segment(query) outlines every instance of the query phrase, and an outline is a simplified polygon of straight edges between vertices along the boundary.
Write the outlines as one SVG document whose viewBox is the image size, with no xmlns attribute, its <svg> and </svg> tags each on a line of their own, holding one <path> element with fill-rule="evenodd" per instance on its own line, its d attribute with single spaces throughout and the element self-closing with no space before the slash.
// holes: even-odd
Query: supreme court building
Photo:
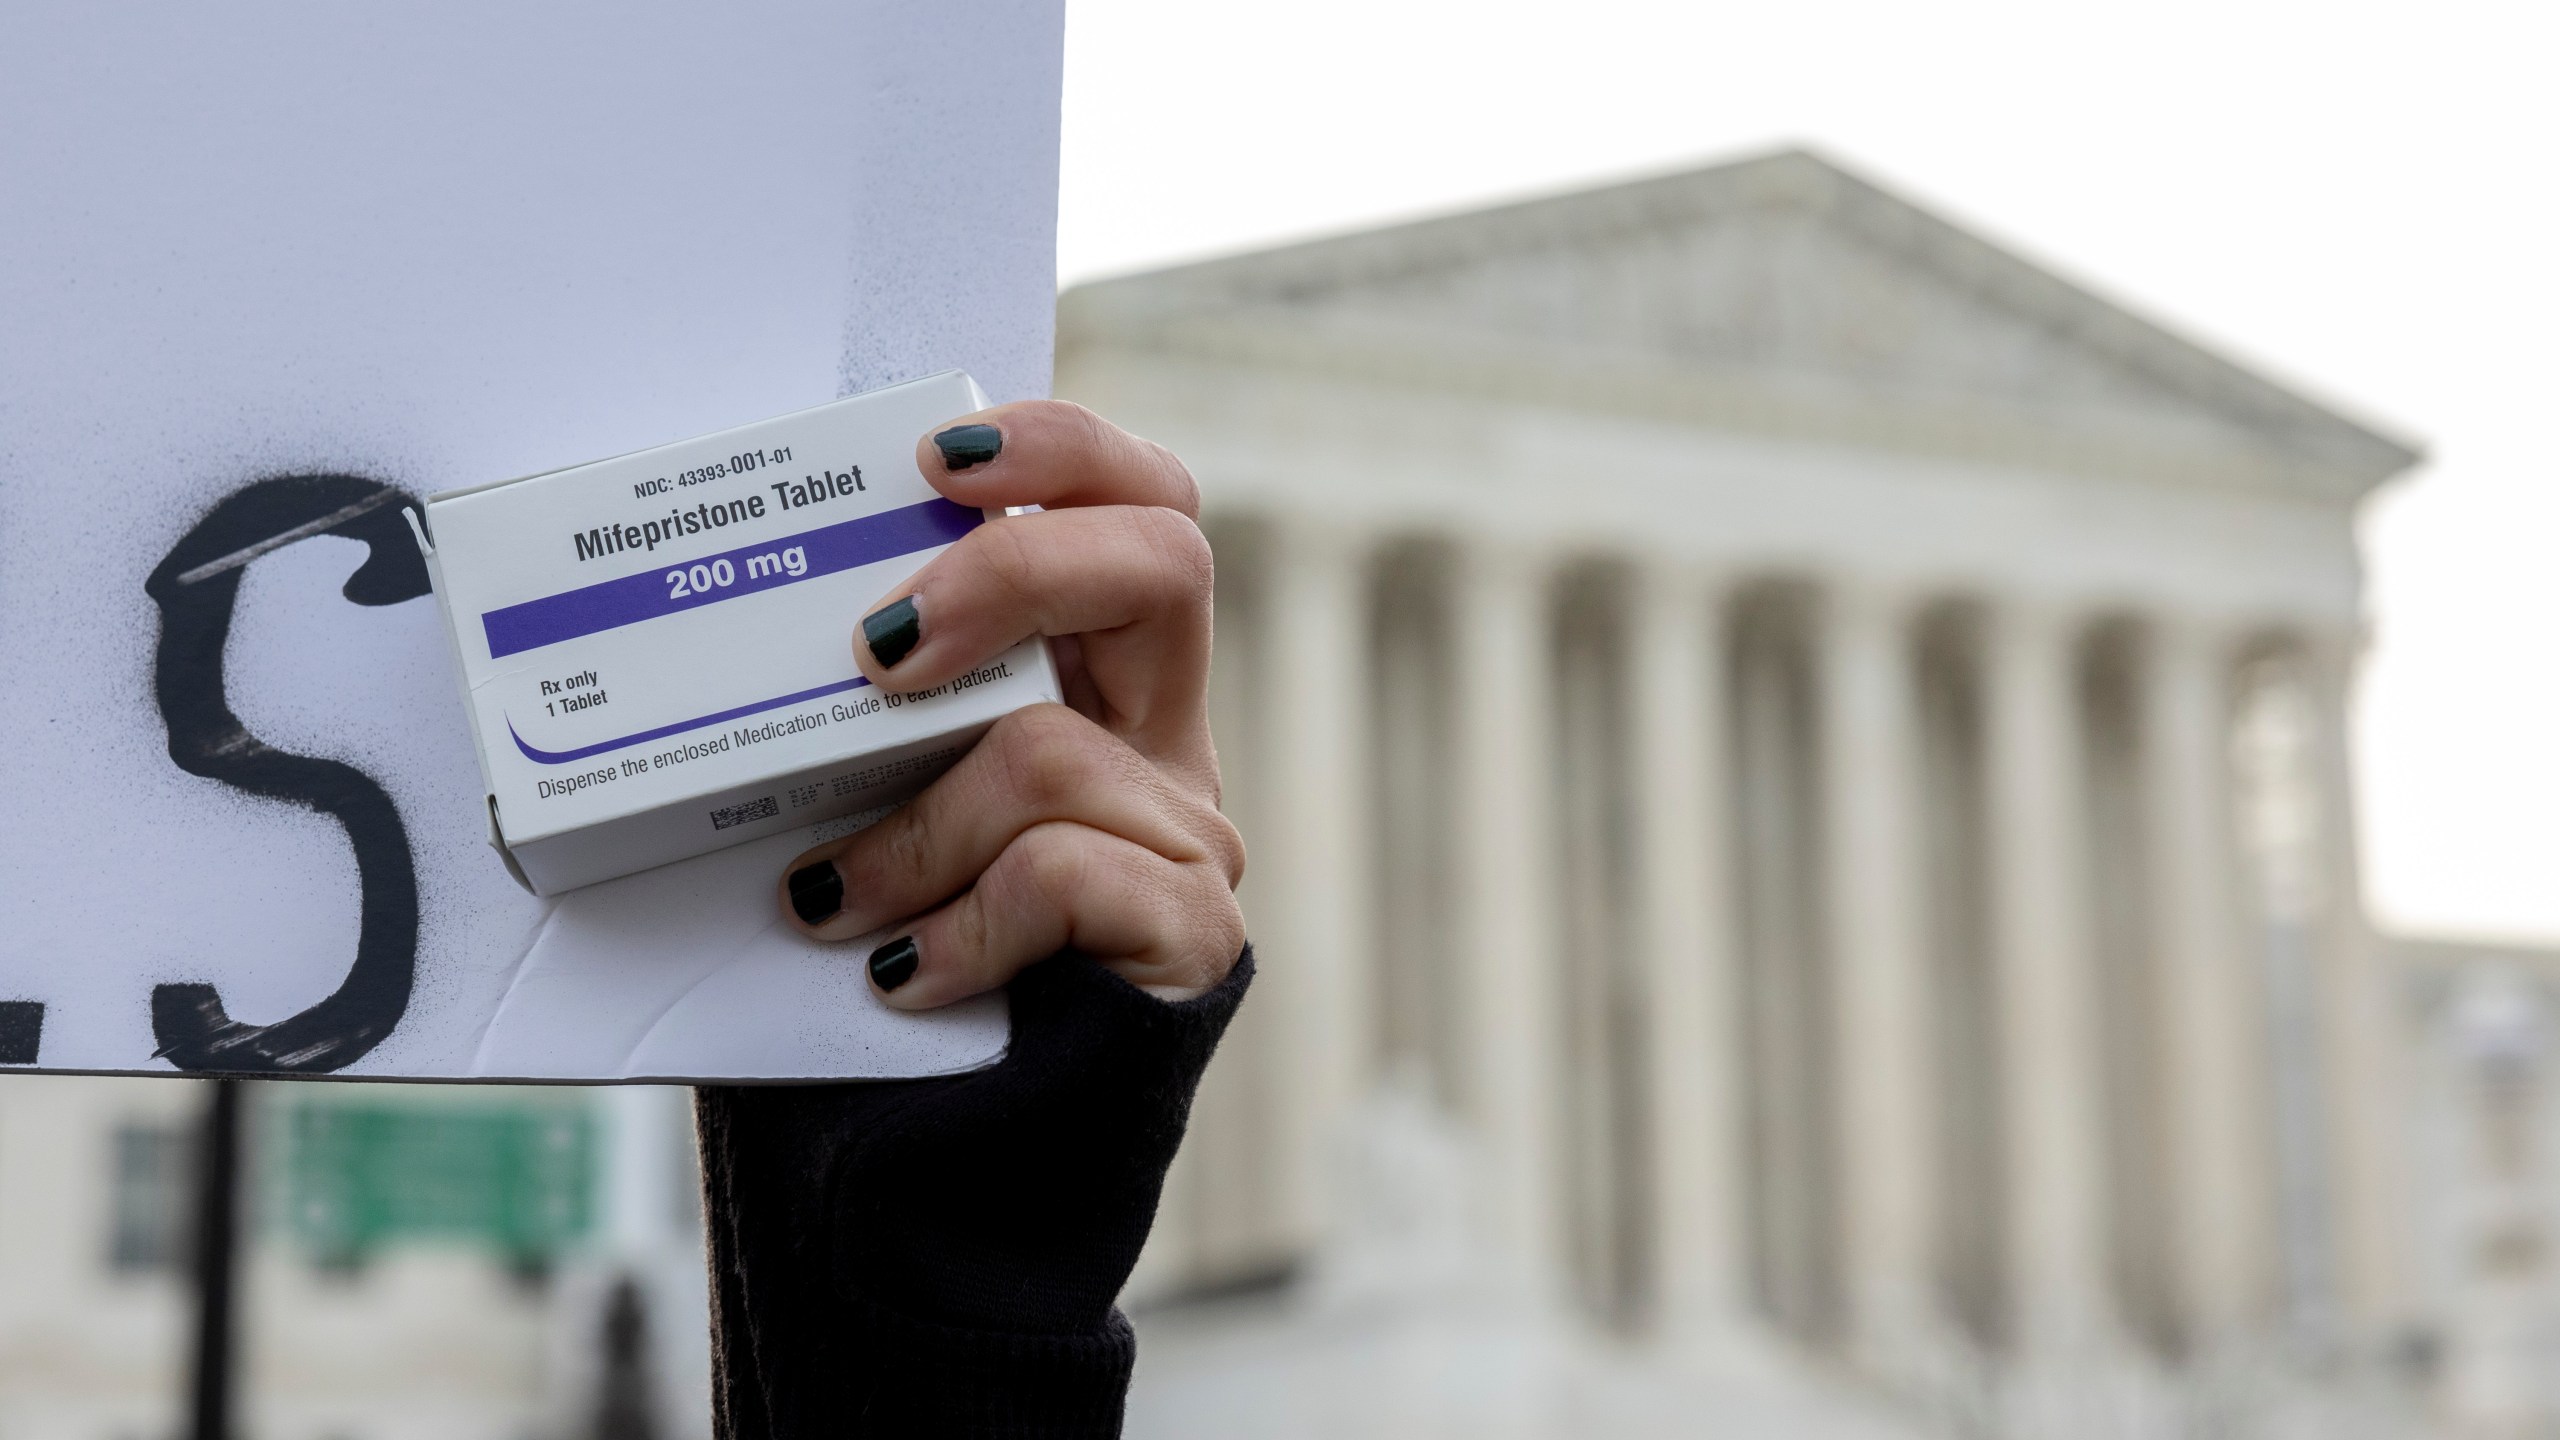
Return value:
<svg viewBox="0 0 2560 1440">
<path fill-rule="evenodd" d="M 2361 907 L 2344 720 L 2362 633 L 2356 510 L 2413 451 L 1802 152 L 1782 155 L 1084 286 L 1062 297 L 1057 390 L 1173 447 L 1199 475 L 1220 567 L 1214 724 L 1252 865 L 1243 893 L 1262 978 L 1208 1081 L 1131 1300 L 1143 1341 L 1133 1435 L 2336 1435 L 2416 1433 L 2421 1404 L 2396 981 Z"/>
</svg>

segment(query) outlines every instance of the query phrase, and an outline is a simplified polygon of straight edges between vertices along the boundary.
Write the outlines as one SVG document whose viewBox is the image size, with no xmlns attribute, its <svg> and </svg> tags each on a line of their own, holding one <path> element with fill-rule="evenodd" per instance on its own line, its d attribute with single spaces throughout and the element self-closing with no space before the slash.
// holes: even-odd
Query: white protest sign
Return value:
<svg viewBox="0 0 2560 1440">
<path fill-rule="evenodd" d="M 0 1067 L 119 1072 L 223 1071 L 444 1079 L 778 1079 L 951 1073 L 1002 1053 L 1000 1000 L 909 1018 L 879 1007 L 862 979 L 861 947 L 809 945 L 779 921 L 773 881 L 806 831 L 540 901 L 518 888 L 493 850 L 448 650 L 399 501 L 698 435 L 943 368 L 966 368 L 999 400 L 1045 393 L 1049 364 L 1061 13 L 1058 2 L 345 6 L 261 1 L 220 6 L 13 5 L 0 19 L 0 811 Z"/>
</svg>

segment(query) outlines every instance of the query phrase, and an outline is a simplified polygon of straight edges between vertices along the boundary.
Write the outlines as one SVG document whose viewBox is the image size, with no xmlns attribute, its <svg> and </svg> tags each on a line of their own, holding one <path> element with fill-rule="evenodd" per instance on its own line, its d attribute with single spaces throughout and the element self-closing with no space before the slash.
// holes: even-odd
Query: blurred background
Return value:
<svg viewBox="0 0 2560 1440">
<path fill-rule="evenodd" d="M 1148 1436 L 2530 1436 L 2560 1433 L 2560 1197 L 2551 1026 L 2560 991 L 2560 678 L 2538 661 L 2560 594 L 2546 413 L 2560 374 L 2552 18 L 2524 6 L 1425 4 L 1190 5 L 1082 0 L 1070 7 L 1057 389 L 1177 448 L 1199 474 L 1221 566 L 1215 724 L 1254 866 L 1244 893 L 1265 976 L 1211 1074 L 1129 1302 L 1143 1341 L 1130 1432 Z M 284 1440 L 707 1435 L 701 1270 L 687 1105 L 680 1092 L 292 1085 L 238 1091 L 245 1219 L 237 1348 L 244 1435 Z M 0 1436 L 149 1440 L 184 1432 L 206 1086 L 30 1077 L 0 1088 Z"/>
</svg>

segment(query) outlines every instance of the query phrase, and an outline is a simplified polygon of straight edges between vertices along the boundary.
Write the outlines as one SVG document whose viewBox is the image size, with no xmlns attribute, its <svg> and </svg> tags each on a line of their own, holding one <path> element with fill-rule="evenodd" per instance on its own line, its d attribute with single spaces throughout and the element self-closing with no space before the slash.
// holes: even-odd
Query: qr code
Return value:
<svg viewBox="0 0 2560 1440">
<path fill-rule="evenodd" d="M 755 800 L 710 811 L 710 817 L 715 829 L 720 830 L 757 820 L 771 818 L 779 814 L 779 805 L 776 797 L 769 795 Z"/>
</svg>

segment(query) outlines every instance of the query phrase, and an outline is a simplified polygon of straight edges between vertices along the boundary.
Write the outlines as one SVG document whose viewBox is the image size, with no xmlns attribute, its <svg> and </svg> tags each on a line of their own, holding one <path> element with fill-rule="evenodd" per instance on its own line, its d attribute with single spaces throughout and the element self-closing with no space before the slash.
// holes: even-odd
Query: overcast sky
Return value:
<svg viewBox="0 0 2560 1440">
<path fill-rule="evenodd" d="M 2376 638 L 2358 703 L 2366 867 L 2374 912 L 2388 926 L 2560 940 L 2560 670 L 2549 635 L 2560 616 L 2560 499 L 2552 430 L 2560 381 L 2560 6 L 2454 0 L 2384 5 L 2152 0 L 2138 7 L 2039 3 L 1701 3 L 1342 0 L 1209 4 L 1196 0 L 1070 0 L 1060 256 L 1065 281 L 1807 142 L 1986 235 L 2428 450 L 2430 463 L 2370 506 L 2365 524 Z"/>
</svg>

